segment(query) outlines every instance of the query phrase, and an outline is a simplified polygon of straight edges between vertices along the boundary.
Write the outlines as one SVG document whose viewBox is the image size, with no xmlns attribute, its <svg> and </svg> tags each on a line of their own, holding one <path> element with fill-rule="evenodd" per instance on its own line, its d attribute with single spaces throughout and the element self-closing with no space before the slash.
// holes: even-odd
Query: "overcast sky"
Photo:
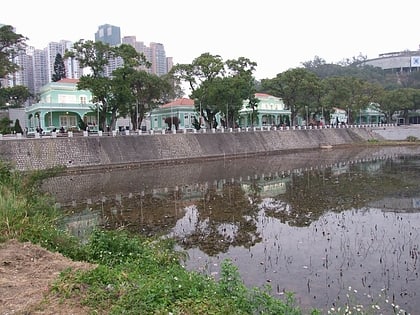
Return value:
<svg viewBox="0 0 420 315">
<path fill-rule="evenodd" d="M 420 43 L 420 27 L 418 16 L 420 9 L 420 1 L 408 0 L 390 1 L 348 0 L 294 0 L 290 1 L 272 0 L 162 0 L 144 1 L 124 0 L 112 1 L 86 0 L 58 1 L 46 0 L 38 1 L 30 0 L 12 1 L 2 1 L 0 8 L 0 23 L 14 26 L 17 32 L 29 38 L 28 44 L 39 49 L 45 48 L 49 42 L 64 40 L 76 41 L 80 39 L 93 40 L 99 25 L 108 24 L 119 26 L 121 30 L 121 36 L 134 36 L 147 45 L 151 42 L 158 42 L 164 45 L 167 56 L 173 57 L 175 63 L 191 63 L 193 59 L 206 52 L 221 56 L 224 60 L 241 57 L 246 57 L 257 64 L 256 79 L 271 78 L 288 69 L 300 66 L 302 62 L 313 60 L 316 55 L 329 62 L 336 62 L 362 54 L 371 59 L 382 53 L 406 50 L 418 50 Z"/>
</svg>

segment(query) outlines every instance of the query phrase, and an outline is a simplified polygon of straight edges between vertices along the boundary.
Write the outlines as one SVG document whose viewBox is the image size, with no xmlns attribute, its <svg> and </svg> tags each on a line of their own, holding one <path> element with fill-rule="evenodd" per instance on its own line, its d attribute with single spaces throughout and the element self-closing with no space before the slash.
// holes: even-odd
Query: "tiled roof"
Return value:
<svg viewBox="0 0 420 315">
<path fill-rule="evenodd" d="M 181 106 L 194 106 L 194 100 L 187 98 L 179 98 L 181 99 L 177 99 L 169 103 L 162 105 L 162 108 L 170 107 Z"/>
<path fill-rule="evenodd" d="M 60 83 L 78 83 L 79 81 L 79 79 L 69 78 L 64 78 L 59 81 L 57 82 Z"/>
<path fill-rule="evenodd" d="M 255 97 L 264 98 L 272 97 L 273 96 L 265 93 L 255 93 Z"/>
</svg>

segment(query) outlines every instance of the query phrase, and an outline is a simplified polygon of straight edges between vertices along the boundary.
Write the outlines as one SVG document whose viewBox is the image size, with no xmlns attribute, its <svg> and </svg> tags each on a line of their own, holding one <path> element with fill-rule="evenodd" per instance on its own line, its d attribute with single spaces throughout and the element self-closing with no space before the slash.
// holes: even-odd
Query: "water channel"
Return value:
<svg viewBox="0 0 420 315">
<path fill-rule="evenodd" d="M 236 159 L 102 171 L 95 173 L 68 174 L 51 178 L 44 183 L 43 189 L 54 196 L 59 207 L 68 214 L 65 223 L 66 228 L 83 239 L 96 226 L 112 229 L 123 227 L 144 235 L 160 235 L 176 238 L 178 249 L 188 252 L 186 268 L 212 275 L 217 279 L 222 261 L 229 258 L 236 264 L 246 285 L 250 287 L 270 286 L 272 294 L 281 298 L 285 291 L 294 292 L 299 305 L 306 309 L 313 307 L 325 310 L 342 306 L 350 300 L 353 305 L 359 303 L 367 307 L 378 304 L 384 314 L 398 313 L 396 307 L 412 314 L 420 314 L 420 278 L 419 274 L 420 246 L 420 146 L 367 147 L 299 152 Z"/>
</svg>

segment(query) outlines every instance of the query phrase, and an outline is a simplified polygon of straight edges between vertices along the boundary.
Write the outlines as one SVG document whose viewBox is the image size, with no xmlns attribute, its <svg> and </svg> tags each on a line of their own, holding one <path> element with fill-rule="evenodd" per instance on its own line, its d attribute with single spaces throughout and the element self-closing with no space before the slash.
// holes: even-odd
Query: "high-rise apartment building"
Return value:
<svg viewBox="0 0 420 315">
<path fill-rule="evenodd" d="M 52 76 L 54 72 L 54 66 L 56 59 L 58 53 L 62 56 L 66 71 L 66 78 L 70 78 L 75 79 L 79 78 L 82 74 L 82 69 L 80 68 L 77 60 L 72 58 L 64 59 L 66 51 L 73 49 L 73 42 L 65 40 L 61 40 L 60 42 L 50 42 L 45 50 L 47 61 L 48 72 L 47 75 L 47 83 L 52 82 Z"/>
<path fill-rule="evenodd" d="M 27 86 L 30 92 L 35 96 L 45 84 L 52 82 L 52 76 L 54 72 L 54 64 L 58 53 L 64 58 L 66 50 L 71 50 L 73 44 L 69 41 L 63 40 L 59 42 L 50 42 L 47 47 L 41 50 L 33 47 L 28 47 L 25 53 L 22 54 L 15 62 L 20 66 L 20 70 L 15 74 L 17 79 L 16 84 Z M 63 60 L 65 65 L 67 78 L 80 78 L 84 70 L 79 67 L 78 60 L 70 58 Z"/>
<path fill-rule="evenodd" d="M 95 34 L 95 40 L 96 42 L 100 41 L 107 44 L 111 46 L 117 46 L 121 44 L 121 36 L 120 27 L 114 26 L 109 24 L 105 24 L 98 27 L 98 31 Z M 122 59 L 117 57 L 118 58 L 111 58 L 107 66 L 105 66 L 105 71 L 104 76 L 111 76 L 112 72 L 123 65 Z"/>
<path fill-rule="evenodd" d="M 45 50 L 43 49 L 36 49 L 32 48 L 28 53 L 32 56 L 33 82 L 34 80 L 33 90 L 30 91 L 36 95 L 47 82 L 48 84 L 48 61 L 46 57 Z"/>
<path fill-rule="evenodd" d="M 121 44 L 121 36 L 120 27 L 114 26 L 109 24 L 105 24 L 98 27 L 98 31 L 95 34 L 95 40 L 96 42 L 101 41 L 108 44 L 112 46 L 117 46 Z"/>
<path fill-rule="evenodd" d="M 150 43 L 151 54 L 152 72 L 153 73 L 159 76 L 166 74 L 168 72 L 167 67 L 167 63 L 165 50 L 163 44 L 159 43 L 155 43 L 154 42 Z"/>
<path fill-rule="evenodd" d="M 145 42 L 137 41 L 135 36 L 126 36 L 122 38 L 122 43 L 130 45 L 134 47 L 138 53 L 143 53 L 146 58 L 151 64 L 151 68 L 142 67 L 142 69 L 149 72 L 160 76 L 168 73 L 168 71 L 173 67 L 173 61 L 172 57 L 166 57 L 166 53 L 163 44 L 159 43 L 151 42 L 149 47 L 143 43 Z"/>
<path fill-rule="evenodd" d="M 62 40 L 58 42 L 50 42 L 46 48 L 42 49 L 37 49 L 33 47 L 27 47 L 26 51 L 14 57 L 14 62 L 21 68 L 16 73 L 8 75 L 6 78 L 1 79 L 1 84 L 3 87 L 21 85 L 26 86 L 33 95 L 38 94 L 42 87 L 52 81 L 52 76 L 54 72 L 54 65 L 58 52 L 63 58 L 67 50 L 73 50 L 73 45 L 72 41 Z M 163 44 L 151 42 L 149 47 L 140 41 L 137 41 L 135 36 L 126 36 L 121 40 L 120 28 L 109 24 L 105 24 L 98 27 L 98 31 L 95 34 L 95 41 L 101 41 L 112 46 L 116 46 L 121 44 L 121 42 L 133 46 L 137 52 L 144 54 L 146 58 L 151 64 L 151 68 L 142 67 L 142 69 L 149 72 L 160 76 L 166 74 L 172 68 L 173 64 L 172 57 L 166 57 L 165 49 Z M 78 61 L 74 58 L 63 59 L 66 70 L 66 77 L 77 79 L 83 75 L 83 69 L 80 68 Z M 109 65 L 106 66 L 105 75 L 110 76 L 114 70 L 122 66 L 123 62 L 121 58 L 115 58 L 109 61 Z M 0 27 L 4 25 L 0 23 Z"/>
</svg>

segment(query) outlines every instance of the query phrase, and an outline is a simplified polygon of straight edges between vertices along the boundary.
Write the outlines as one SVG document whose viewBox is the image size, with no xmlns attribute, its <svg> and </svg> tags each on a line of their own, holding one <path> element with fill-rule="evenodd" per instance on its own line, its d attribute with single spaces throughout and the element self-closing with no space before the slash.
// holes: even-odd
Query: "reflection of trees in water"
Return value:
<svg viewBox="0 0 420 315">
<path fill-rule="evenodd" d="M 100 212 L 105 227 L 110 229 L 125 228 L 144 235 L 169 235 L 181 220 L 190 220 L 188 233 L 177 237 L 185 249 L 197 247 L 207 254 L 212 256 L 222 252 L 227 252 L 231 246 L 251 247 L 262 240 L 257 229 L 257 217 L 259 210 L 263 210 L 265 216 L 275 217 L 292 226 L 307 226 L 328 211 L 339 212 L 345 210 L 364 207 L 373 201 L 381 200 L 385 195 L 398 197 L 419 195 L 419 186 L 420 172 L 413 172 L 415 159 L 407 159 L 395 160 L 390 159 L 366 163 L 339 163 L 334 166 L 306 171 L 298 170 L 288 173 L 249 177 L 240 181 L 214 181 L 215 185 L 195 184 L 180 186 L 176 188 L 155 188 L 151 191 L 121 194 L 97 198 L 88 207 Z M 193 205 L 196 212 L 190 218 L 186 208 Z M 73 205 L 71 210 L 77 213 L 77 208 Z"/>
<path fill-rule="evenodd" d="M 180 239 L 182 246 L 186 249 L 197 247 L 210 256 L 227 252 L 230 246 L 241 246 L 248 248 L 261 241 L 261 237 L 257 231 L 257 219 L 258 209 L 249 201 L 256 198 L 255 194 L 249 199 L 238 183 L 227 183 L 219 190 L 215 187 L 211 187 L 205 191 L 203 198 L 195 204 L 198 210 L 198 216 L 194 231 Z"/>
<path fill-rule="evenodd" d="M 145 235 L 167 234 L 169 230 L 174 227 L 177 221 L 185 215 L 184 209 L 186 201 L 181 201 L 181 191 L 174 190 L 163 195 L 159 195 L 151 193 L 132 195 L 111 200 L 111 199 L 104 203 L 103 208 L 103 213 L 104 227 L 111 229 L 125 228 L 131 231 Z"/>
<path fill-rule="evenodd" d="M 332 168 L 318 170 L 314 170 L 301 173 L 295 173 L 290 176 L 292 180 L 287 183 L 286 194 L 275 197 L 285 202 L 289 205 L 289 211 L 278 211 L 278 209 L 266 209 L 266 214 L 294 226 L 307 226 L 328 211 L 338 212 L 354 208 L 362 208 L 372 201 L 381 199 L 384 195 L 399 194 L 409 187 L 413 187 L 414 182 L 410 181 L 408 176 L 404 176 L 401 172 L 395 172 L 391 160 L 378 162 L 378 167 L 372 167 L 372 163 L 366 164 L 359 164 L 343 165 L 342 169 Z M 365 169 L 369 165 L 369 170 Z"/>
</svg>

